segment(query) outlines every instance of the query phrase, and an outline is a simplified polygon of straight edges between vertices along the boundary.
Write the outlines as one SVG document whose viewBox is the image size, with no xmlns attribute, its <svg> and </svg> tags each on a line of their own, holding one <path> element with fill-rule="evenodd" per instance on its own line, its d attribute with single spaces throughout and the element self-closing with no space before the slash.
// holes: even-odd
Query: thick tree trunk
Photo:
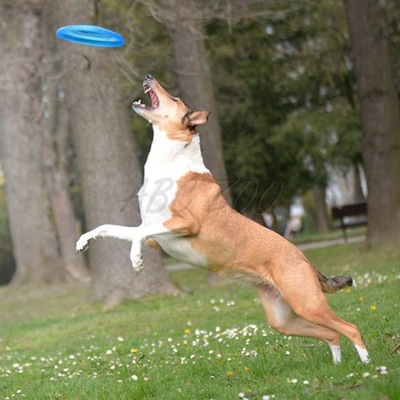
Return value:
<svg viewBox="0 0 400 400">
<path fill-rule="evenodd" d="M 17 268 L 13 283 L 58 282 L 64 278 L 61 260 L 58 253 L 56 235 L 50 216 L 50 210 L 43 176 L 42 163 L 41 121 L 43 116 L 43 110 L 41 86 L 41 64 L 43 52 L 43 44 L 41 36 L 42 12 L 45 1 L 0 1 L 0 28 L 1 32 L 0 51 L 1 66 L 0 71 L 0 125 L 0 148 L 2 164 L 5 175 L 10 228 Z"/>
<path fill-rule="evenodd" d="M 204 42 L 203 22 L 199 3 L 194 0 L 183 1 L 179 0 L 162 0 L 162 18 L 171 38 L 174 52 L 175 68 L 178 78 L 180 96 L 187 105 L 193 109 L 203 109 L 211 112 L 211 116 L 207 124 L 198 128 L 200 134 L 203 153 L 205 163 L 221 186 L 226 199 L 230 201 L 229 186 L 224 162 L 221 131 L 214 97 L 212 79 Z"/>
<path fill-rule="evenodd" d="M 101 224 L 108 223 L 134 226 L 141 224 L 136 195 L 141 184 L 141 170 L 136 158 L 128 121 L 128 105 L 122 104 L 120 97 L 118 79 L 113 62 L 113 50 L 96 48 L 67 43 L 60 43 L 64 59 L 65 76 L 67 85 L 66 98 L 69 110 L 73 139 L 77 154 L 82 187 L 86 224 L 86 229 L 91 229 Z M 142 273 L 136 277 L 130 263 L 129 256 L 130 244 L 126 242 L 107 240 L 98 243 L 93 243 L 89 251 L 90 267 L 92 282 L 92 300 L 104 300 L 110 307 L 126 297 L 137 297 L 150 293 L 175 291 L 161 262 L 160 255 L 153 250 L 145 253 L 145 267 Z M 79 18 L 94 23 L 93 2 L 78 0 L 66 2 L 58 1 L 60 16 L 60 25 L 65 25 Z"/>
<path fill-rule="evenodd" d="M 368 241 L 373 245 L 385 245 L 389 244 L 400 245 L 400 135 L 400 106 L 395 87 L 392 59 L 390 53 L 389 35 L 385 3 L 377 0 L 344 0 L 346 9 L 355 70 L 358 80 L 358 92 L 360 100 L 362 125 L 364 134 L 362 151 L 366 173 L 368 189 L 368 208 L 369 218 Z"/>
</svg>

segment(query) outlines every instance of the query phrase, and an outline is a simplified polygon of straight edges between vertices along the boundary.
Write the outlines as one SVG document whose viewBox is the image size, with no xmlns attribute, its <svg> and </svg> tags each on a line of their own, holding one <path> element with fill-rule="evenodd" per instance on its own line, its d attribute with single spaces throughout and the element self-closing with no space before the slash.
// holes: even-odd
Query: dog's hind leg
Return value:
<svg viewBox="0 0 400 400">
<path fill-rule="evenodd" d="M 357 326 L 347 322 L 338 317 L 330 307 L 326 298 L 322 292 L 320 283 L 313 267 L 305 261 L 294 267 L 284 267 L 280 268 L 279 273 L 273 273 L 271 277 L 272 284 L 277 288 L 284 299 L 289 305 L 296 315 L 311 323 L 342 334 L 348 338 L 354 345 L 362 362 L 369 363 L 369 356 Z"/>
<path fill-rule="evenodd" d="M 257 289 L 267 319 L 272 328 L 283 334 L 288 335 L 301 336 L 315 338 L 326 342 L 330 347 L 332 354 L 334 363 L 339 363 L 341 360 L 341 354 L 339 342 L 339 337 L 338 333 L 332 330 L 312 323 L 298 316 L 277 290 L 271 286 L 265 285 L 259 285 Z"/>
</svg>

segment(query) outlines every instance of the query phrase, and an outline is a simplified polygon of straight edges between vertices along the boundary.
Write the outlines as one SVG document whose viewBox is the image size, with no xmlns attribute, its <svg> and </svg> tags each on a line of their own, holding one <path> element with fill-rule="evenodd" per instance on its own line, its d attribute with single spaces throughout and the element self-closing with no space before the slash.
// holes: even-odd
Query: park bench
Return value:
<svg viewBox="0 0 400 400">
<path fill-rule="evenodd" d="M 333 224 L 335 228 L 342 228 L 344 238 L 347 243 L 347 234 L 346 229 L 350 227 L 362 226 L 368 224 L 367 209 L 367 202 L 360 202 L 358 203 L 348 204 L 332 208 L 332 220 L 340 220 Z"/>
</svg>

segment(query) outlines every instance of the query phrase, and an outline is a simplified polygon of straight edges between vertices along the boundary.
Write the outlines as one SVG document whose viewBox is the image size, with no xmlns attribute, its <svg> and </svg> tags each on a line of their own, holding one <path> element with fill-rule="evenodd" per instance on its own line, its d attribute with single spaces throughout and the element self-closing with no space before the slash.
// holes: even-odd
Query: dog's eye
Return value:
<svg viewBox="0 0 400 400">
<path fill-rule="evenodd" d="M 180 99 L 170 96 L 171 98 L 174 102 L 178 102 L 179 100 Z"/>
</svg>

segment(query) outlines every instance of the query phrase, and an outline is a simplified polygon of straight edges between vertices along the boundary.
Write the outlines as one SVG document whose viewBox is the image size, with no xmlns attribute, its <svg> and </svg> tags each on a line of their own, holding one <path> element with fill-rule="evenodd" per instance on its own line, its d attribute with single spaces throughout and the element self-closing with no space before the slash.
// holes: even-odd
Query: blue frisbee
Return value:
<svg viewBox="0 0 400 400">
<path fill-rule="evenodd" d="M 98 47 L 106 47 L 111 48 L 120 47 L 124 44 L 124 40 L 123 36 L 116 32 L 102 27 L 91 25 L 69 25 L 60 28 L 57 30 L 56 35 L 59 39 L 81 44 Z"/>
</svg>

